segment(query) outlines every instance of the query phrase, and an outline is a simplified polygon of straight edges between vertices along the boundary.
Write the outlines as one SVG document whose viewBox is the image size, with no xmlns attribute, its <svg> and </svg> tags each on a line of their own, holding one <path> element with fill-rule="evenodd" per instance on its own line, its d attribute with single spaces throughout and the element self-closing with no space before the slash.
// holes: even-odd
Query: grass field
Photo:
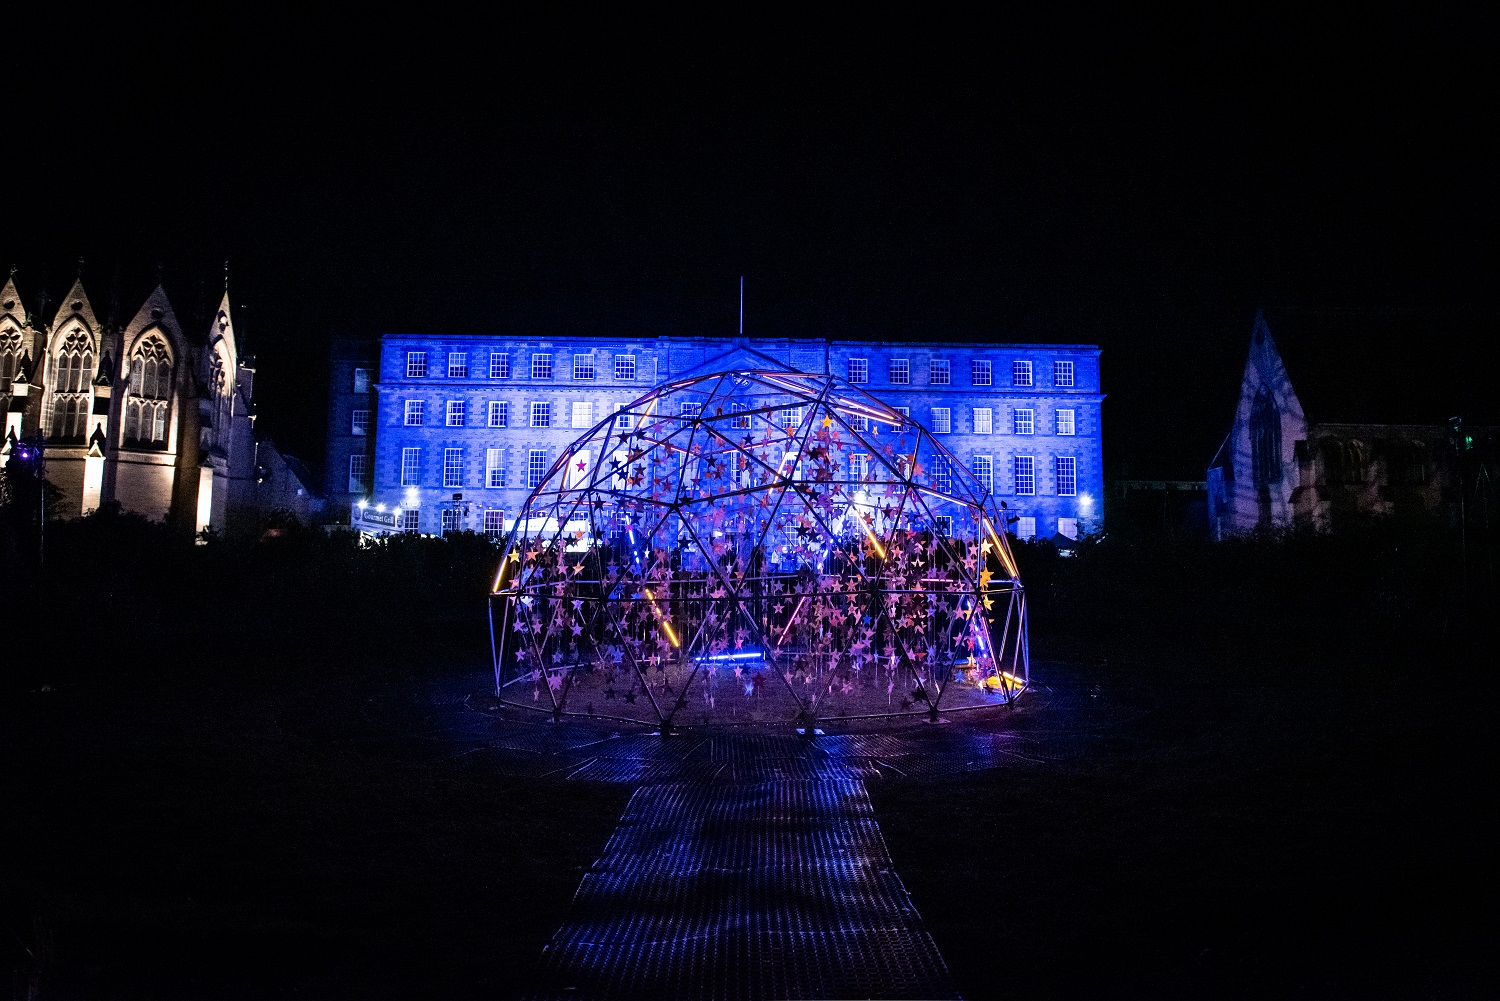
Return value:
<svg viewBox="0 0 1500 1001">
<path fill-rule="evenodd" d="M 434 701 L 483 686 L 482 669 L 438 666 L 482 661 L 483 624 L 470 577 L 487 575 L 494 555 L 483 541 L 410 540 L 371 554 L 309 539 L 281 549 L 174 548 L 140 527 L 93 524 L 58 531 L 56 550 L 2 664 L 0 802 L 0 971 L 15 998 L 488 998 L 514 996 L 624 807 L 628 788 L 507 778 L 432 723 Z M 881 780 L 869 788 L 896 865 L 967 997 L 1479 997 L 1495 993 L 1496 900 L 1487 867 L 1496 840 L 1489 614 L 1450 615 L 1440 552 L 1312 539 L 1216 548 L 1104 548 L 1068 561 L 1024 551 L 1040 679 L 1080 684 L 1119 718 L 1083 757 L 926 782 Z M 123 563 L 92 577 L 78 570 L 104 550 L 144 563 L 141 590 Z M 1057 725 L 1088 727 L 1087 707 Z M 74 623 L 77 601 L 98 612 Z"/>
</svg>

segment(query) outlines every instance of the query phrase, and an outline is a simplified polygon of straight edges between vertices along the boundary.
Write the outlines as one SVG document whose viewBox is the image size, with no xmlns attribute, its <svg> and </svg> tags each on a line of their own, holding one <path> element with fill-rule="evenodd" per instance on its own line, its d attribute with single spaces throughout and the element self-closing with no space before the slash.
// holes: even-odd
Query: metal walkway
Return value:
<svg viewBox="0 0 1500 1001">
<path fill-rule="evenodd" d="M 677 782 L 644 786 L 636 791 L 601 857 L 583 879 L 567 921 L 545 949 L 539 970 L 540 998 L 774 999 L 779 998 L 957 998 L 948 970 L 892 866 L 861 779 L 854 777 L 746 782 Z"/>
</svg>

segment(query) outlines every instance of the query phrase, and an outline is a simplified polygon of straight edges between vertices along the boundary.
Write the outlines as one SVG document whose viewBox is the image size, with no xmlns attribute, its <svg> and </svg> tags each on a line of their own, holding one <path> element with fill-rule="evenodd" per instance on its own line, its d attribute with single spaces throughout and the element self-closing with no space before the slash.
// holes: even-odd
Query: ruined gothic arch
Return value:
<svg viewBox="0 0 1500 1001">
<path fill-rule="evenodd" d="M 1253 400 L 1249 423 L 1249 432 L 1251 451 L 1252 481 L 1258 487 L 1280 482 L 1282 475 L 1281 415 L 1269 390 L 1262 386 Z"/>
</svg>

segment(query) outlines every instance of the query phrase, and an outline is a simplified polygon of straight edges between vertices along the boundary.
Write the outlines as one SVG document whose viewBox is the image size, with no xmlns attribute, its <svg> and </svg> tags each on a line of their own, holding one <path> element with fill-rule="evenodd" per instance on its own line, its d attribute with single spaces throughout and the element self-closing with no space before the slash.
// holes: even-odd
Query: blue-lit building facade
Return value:
<svg viewBox="0 0 1500 1001">
<path fill-rule="evenodd" d="M 390 335 L 367 340 L 339 340 L 333 347 L 330 387 L 327 496 L 334 517 L 367 532 L 412 531 L 431 534 L 460 530 L 504 534 L 529 492 L 571 442 L 663 381 L 691 372 L 711 371 L 714 359 L 743 345 L 801 371 L 838 374 L 915 419 L 938 437 L 1007 506 L 1012 534 L 1020 538 L 1074 537 L 1101 529 L 1103 486 L 1100 350 L 1093 345 L 961 344 L 806 339 L 670 337 L 634 340 L 597 337 L 513 338 L 500 335 Z"/>
</svg>

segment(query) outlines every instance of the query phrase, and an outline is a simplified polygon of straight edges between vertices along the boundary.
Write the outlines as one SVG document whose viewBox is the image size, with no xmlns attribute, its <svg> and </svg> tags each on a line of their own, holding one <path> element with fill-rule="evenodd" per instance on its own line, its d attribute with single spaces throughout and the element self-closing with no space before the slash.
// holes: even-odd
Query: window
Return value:
<svg viewBox="0 0 1500 1001">
<path fill-rule="evenodd" d="M 573 380 L 595 380 L 595 367 L 593 353 L 574 353 L 573 360 Z"/>
<path fill-rule="evenodd" d="M 546 428 L 551 426 L 551 402 L 533 402 L 531 405 L 530 426 L 534 428 Z"/>
<path fill-rule="evenodd" d="M 352 411 L 351 426 L 351 433 L 354 435 L 367 435 L 369 422 L 369 410 L 365 409 L 357 409 Z"/>
<path fill-rule="evenodd" d="M 1071 436 L 1075 434 L 1075 409 L 1058 409 L 1055 416 L 1055 434 L 1063 436 Z"/>
<path fill-rule="evenodd" d="M 1019 496 L 1031 496 L 1035 494 L 1035 461 L 1033 456 L 1016 456 L 1014 460 L 1014 470 L 1015 494 Z"/>
<path fill-rule="evenodd" d="M 931 464 L 930 475 L 933 488 L 940 492 L 947 493 L 952 493 L 952 472 L 950 462 L 943 456 L 934 456 L 930 460 Z"/>
<path fill-rule="evenodd" d="M 404 421 L 405 426 L 421 426 L 423 423 L 424 401 L 420 400 L 405 400 Z"/>
<path fill-rule="evenodd" d="M 1055 468 L 1057 492 L 1057 496 L 1075 496 L 1077 491 L 1076 474 L 1076 458 L 1058 456 L 1055 461 Z"/>
<path fill-rule="evenodd" d="M 974 455 L 971 461 L 971 471 L 986 493 L 993 492 L 993 464 L 991 455 Z"/>
<path fill-rule="evenodd" d="M 614 362 L 615 380 L 620 381 L 633 382 L 636 378 L 636 358 L 632 353 L 622 355 L 615 355 Z"/>
<path fill-rule="evenodd" d="M 1012 385 L 1019 387 L 1029 387 L 1033 385 L 1033 373 L 1032 362 L 1028 360 L 1014 360 L 1012 366 Z"/>
<path fill-rule="evenodd" d="M 467 378 L 468 357 L 466 352 L 449 352 L 447 374 L 449 378 Z"/>
<path fill-rule="evenodd" d="M 1030 408 L 1016 408 L 1013 413 L 1013 433 L 1020 435 L 1029 435 L 1034 434 L 1034 410 Z"/>
<path fill-rule="evenodd" d="M 1263 385 L 1254 399 L 1249 422 L 1252 483 L 1257 487 L 1280 482 L 1282 466 L 1281 422 L 1279 412 L 1270 394 Z M 1362 476 L 1354 482 L 1364 481 Z"/>
<path fill-rule="evenodd" d="M 869 455 L 865 453 L 854 453 L 850 455 L 849 472 L 852 479 L 862 481 L 868 473 L 869 465 Z"/>
<path fill-rule="evenodd" d="M 777 411 L 777 423 L 784 430 L 794 429 L 800 425 L 802 418 L 801 408 L 784 408 Z"/>
<path fill-rule="evenodd" d="M 412 509 L 401 511 L 401 530 L 414 533 L 419 530 L 419 510 Z"/>
<path fill-rule="evenodd" d="M 510 377 L 510 358 L 507 353 L 499 351 L 492 351 L 490 357 L 489 378 L 494 379 L 506 379 Z"/>
<path fill-rule="evenodd" d="M 978 434 L 991 434 L 993 430 L 993 413 L 991 408 L 973 408 L 973 433 Z"/>
<path fill-rule="evenodd" d="M 627 430 L 631 428 L 632 424 L 632 417 L 631 412 L 624 410 L 622 404 L 615 404 L 616 413 L 615 426 L 618 429 Z"/>
<path fill-rule="evenodd" d="M 1078 518 L 1058 518 L 1058 533 L 1069 539 L 1077 541 L 1078 536 Z"/>
<path fill-rule="evenodd" d="M 368 488 L 368 457 L 362 454 L 350 455 L 348 479 L 348 492 L 353 493 L 364 493 Z"/>
<path fill-rule="evenodd" d="M 483 513 L 483 533 L 492 538 L 500 538 L 504 533 L 504 510 L 488 510 Z"/>
<path fill-rule="evenodd" d="M 988 387 L 992 385 L 992 362 L 989 360 L 971 359 L 971 384 L 976 387 Z"/>
<path fill-rule="evenodd" d="M 407 352 L 407 359 L 406 374 L 408 378 L 418 378 L 427 376 L 427 356 L 425 351 Z"/>
<path fill-rule="evenodd" d="M 488 426 L 494 428 L 503 428 L 508 427 L 508 401 L 490 401 L 488 407 Z"/>
<path fill-rule="evenodd" d="M 534 488 L 540 485 L 546 474 L 548 465 L 547 456 L 547 451 L 542 449 L 532 449 L 528 452 L 527 475 L 527 488 Z"/>
<path fill-rule="evenodd" d="M 486 450 L 486 478 L 485 482 L 487 488 L 502 488 L 506 485 L 505 480 L 505 472 L 502 455 L 502 448 L 491 448 Z"/>
<path fill-rule="evenodd" d="M 368 370 L 364 368 L 355 368 L 353 371 L 353 392 L 358 393 L 363 393 L 368 392 L 369 381 L 368 376 Z"/>
<path fill-rule="evenodd" d="M 1018 517 L 1016 524 L 1016 537 L 1021 540 L 1031 539 L 1036 536 L 1036 517 Z"/>
<path fill-rule="evenodd" d="M 459 448 L 444 448 L 443 487 L 463 487 L 463 450 Z"/>
<path fill-rule="evenodd" d="M 1053 382 L 1055 388 L 1070 388 L 1074 386 L 1074 362 L 1070 360 L 1056 360 L 1053 365 Z"/>
<path fill-rule="evenodd" d="M 441 511 L 441 526 L 443 535 L 460 531 L 460 522 L 461 516 L 459 511 L 455 509 L 445 509 Z"/>
<path fill-rule="evenodd" d="M 936 386 L 946 386 L 951 384 L 951 366 L 949 360 L 935 358 L 930 361 L 929 378 L 930 384 Z"/>
<path fill-rule="evenodd" d="M 466 425 L 466 402 L 462 400 L 447 401 L 446 418 L 446 425 L 452 427 L 461 427 Z"/>
<path fill-rule="evenodd" d="M 129 380 L 129 395 L 127 399 L 125 437 L 127 441 L 139 443 L 164 443 L 172 381 L 172 366 L 165 342 L 159 337 L 151 336 L 141 343 L 132 359 Z M 60 436 L 54 412 L 51 433 Z"/>
<path fill-rule="evenodd" d="M 867 358 L 851 358 L 848 362 L 848 378 L 850 383 L 857 384 L 863 384 L 868 383 L 869 375 L 869 364 Z"/>
<path fill-rule="evenodd" d="M 92 339 L 81 330 L 76 330 L 67 336 L 54 358 L 52 387 L 54 394 L 51 412 L 47 432 L 50 437 L 63 440 L 74 439 L 81 441 L 86 435 L 90 396 L 91 375 L 93 371 Z M 169 377 L 161 379 L 157 398 L 166 399 L 165 386 L 170 384 Z M 159 364 L 169 371 L 163 347 Z M 164 440 L 165 436 L 164 432 L 152 440 Z"/>
<path fill-rule="evenodd" d="M 414 486 L 419 484 L 420 478 L 420 448 L 412 447 L 402 449 L 401 480 L 401 486 Z"/>
<path fill-rule="evenodd" d="M 867 432 L 869 423 L 868 417 L 861 414 L 850 414 L 847 418 L 851 430 L 858 432 Z"/>
<path fill-rule="evenodd" d="M 950 538 L 953 533 L 954 518 L 950 515 L 936 515 L 934 519 L 933 527 L 936 534 L 944 538 Z"/>
<path fill-rule="evenodd" d="M 931 411 L 932 424 L 931 429 L 933 434 L 944 434 L 951 433 L 951 408 L 945 407 L 933 407 Z"/>
<path fill-rule="evenodd" d="M 889 365 L 889 382 L 894 385 L 906 385 L 910 383 L 910 368 L 908 359 L 902 358 L 900 359 L 891 359 Z"/>
<path fill-rule="evenodd" d="M 571 410 L 571 424 L 573 428 L 590 428 L 593 424 L 593 402 L 573 402 Z"/>
<path fill-rule="evenodd" d="M 541 381 L 551 381 L 553 373 L 553 356 L 548 353 L 534 353 L 531 357 L 531 379 Z"/>
<path fill-rule="evenodd" d="M 680 416 L 684 418 L 697 418 L 701 410 L 701 404 L 693 403 L 682 403 L 680 407 Z"/>
<path fill-rule="evenodd" d="M 730 423 L 731 428 L 740 429 L 747 429 L 751 427 L 751 419 L 747 412 L 747 405 L 743 404 L 731 403 L 731 412 L 732 415 Z"/>
</svg>

